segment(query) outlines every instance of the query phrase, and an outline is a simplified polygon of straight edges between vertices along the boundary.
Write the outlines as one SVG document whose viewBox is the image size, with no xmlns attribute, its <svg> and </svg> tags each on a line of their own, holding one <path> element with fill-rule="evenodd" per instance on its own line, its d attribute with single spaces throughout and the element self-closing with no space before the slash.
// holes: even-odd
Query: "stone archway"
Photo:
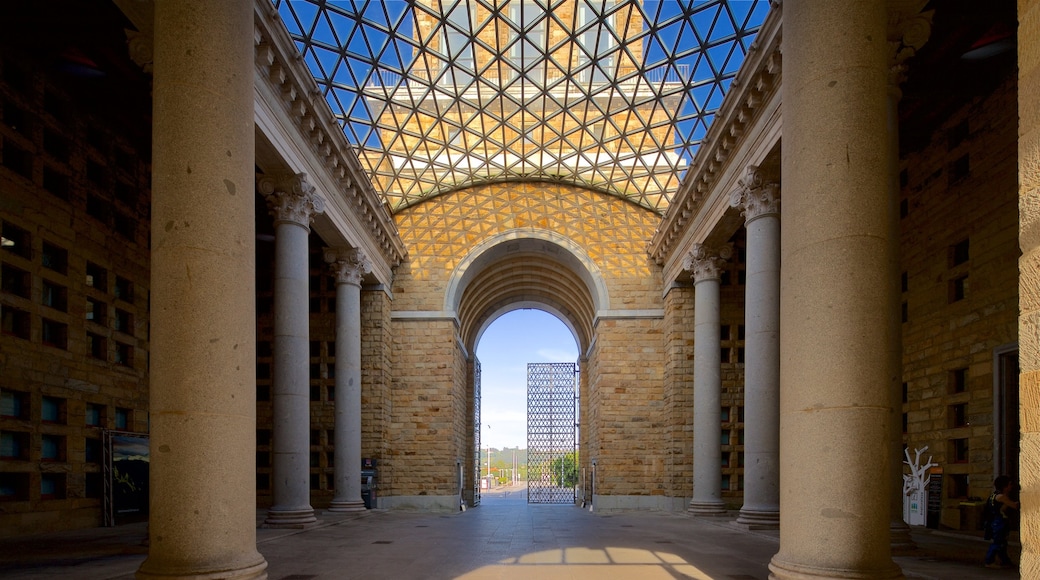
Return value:
<svg viewBox="0 0 1040 580">
<path fill-rule="evenodd" d="M 399 267 L 393 288 L 392 330 L 394 370 L 390 438 L 391 459 L 380 473 L 390 476 L 382 507 L 459 508 L 459 487 L 456 462 L 472 463 L 474 455 L 474 348 L 489 323 L 510 310 L 532 307 L 554 314 L 570 329 L 579 347 L 582 462 L 598 457 L 597 471 L 611 475 L 597 490 L 611 495 L 617 507 L 657 504 L 680 494 L 670 483 L 684 478 L 675 476 L 674 445 L 686 447 L 673 398 L 665 392 L 665 368 L 668 363 L 664 297 L 661 269 L 647 256 L 646 247 L 659 223 L 659 215 L 614 196 L 571 186 L 538 182 L 482 185 L 446 193 L 395 214 L 395 222 L 408 249 L 408 259 Z"/>
</svg>

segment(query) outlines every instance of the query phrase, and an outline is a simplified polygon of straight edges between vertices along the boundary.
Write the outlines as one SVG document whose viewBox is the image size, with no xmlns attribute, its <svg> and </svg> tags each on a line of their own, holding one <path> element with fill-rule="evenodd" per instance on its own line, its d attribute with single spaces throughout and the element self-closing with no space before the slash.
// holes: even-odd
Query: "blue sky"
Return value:
<svg viewBox="0 0 1040 580">
<path fill-rule="evenodd" d="M 527 363 L 552 362 L 577 362 L 578 348 L 572 334 L 562 322 L 554 316 L 539 310 L 525 309 L 510 312 L 500 317 L 486 330 L 477 346 L 477 356 L 481 363 L 482 377 L 482 394 L 481 417 L 482 421 L 481 445 L 500 449 L 506 447 L 527 447 L 526 423 L 527 395 Z"/>
</svg>

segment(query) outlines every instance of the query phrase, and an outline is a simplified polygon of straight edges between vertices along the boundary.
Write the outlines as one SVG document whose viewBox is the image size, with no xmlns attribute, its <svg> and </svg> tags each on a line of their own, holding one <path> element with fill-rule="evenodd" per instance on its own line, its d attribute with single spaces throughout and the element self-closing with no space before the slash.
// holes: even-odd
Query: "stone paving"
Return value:
<svg viewBox="0 0 1040 580">
<path fill-rule="evenodd" d="M 523 492 L 506 488 L 485 494 L 482 505 L 460 513 L 438 514 L 397 511 L 372 511 L 353 516 L 321 515 L 321 525 L 305 530 L 258 529 L 258 549 L 268 561 L 270 580 L 383 579 L 461 579 L 465 580 L 683 578 L 706 580 L 766 580 L 768 562 L 779 546 L 778 532 L 749 532 L 733 526 L 731 518 L 694 518 L 688 515 L 651 512 L 600 514 L 570 506 L 528 505 Z M 17 540 L 0 540 L 0 577 L 10 580 L 49 579 L 130 579 L 144 557 L 144 524 L 89 530 Z M 914 533 L 920 553 L 895 558 L 907 577 L 940 580 L 1017 579 L 1018 570 L 990 570 L 979 565 L 987 544 L 978 538 L 921 530 Z"/>
</svg>

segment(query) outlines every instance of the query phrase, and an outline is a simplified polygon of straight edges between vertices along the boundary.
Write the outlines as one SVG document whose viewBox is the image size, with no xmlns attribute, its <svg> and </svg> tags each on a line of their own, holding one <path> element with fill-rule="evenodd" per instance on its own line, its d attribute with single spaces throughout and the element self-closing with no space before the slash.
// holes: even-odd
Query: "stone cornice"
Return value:
<svg viewBox="0 0 1040 580">
<path fill-rule="evenodd" d="M 782 1 L 772 0 L 770 10 L 749 50 L 748 55 L 733 81 L 718 112 L 699 148 L 665 215 L 647 246 L 648 253 L 657 264 L 663 265 L 670 256 L 709 192 L 717 182 L 730 156 L 746 136 L 746 131 L 760 114 L 762 106 L 774 92 L 779 91 L 782 69 L 781 46 L 781 27 Z"/>
<path fill-rule="evenodd" d="M 371 271 L 371 264 L 363 252 L 357 249 L 347 248 L 325 248 L 324 259 L 329 265 L 334 277 L 338 283 L 351 284 L 360 287 L 363 276 Z"/>
<path fill-rule="evenodd" d="M 306 173 L 281 177 L 259 176 L 257 180 L 258 191 L 265 197 L 271 214 L 275 219 L 275 223 L 292 223 L 309 229 L 315 215 L 322 213 L 325 208 L 325 200 L 317 194 L 315 188 L 307 180 Z"/>
<path fill-rule="evenodd" d="M 739 209 L 747 222 L 766 215 L 777 215 L 779 211 L 779 199 L 778 195 L 779 187 L 778 183 L 766 181 L 758 167 L 750 164 L 746 169 L 746 175 L 738 181 L 738 188 L 730 194 L 730 205 Z"/>
<path fill-rule="evenodd" d="M 690 271 L 695 282 L 700 282 L 705 280 L 720 279 L 722 266 L 725 261 L 733 256 L 733 247 L 727 244 L 717 247 L 713 247 L 702 244 L 695 244 L 692 250 L 684 259 L 684 269 Z"/>
<path fill-rule="evenodd" d="M 340 186 L 342 195 L 354 209 L 355 213 L 369 229 L 368 235 L 377 243 L 385 261 L 395 268 L 403 261 L 407 251 L 390 214 L 341 129 L 310 72 L 306 68 L 277 11 L 268 0 L 256 0 L 254 40 L 257 73 L 272 86 L 281 97 L 285 109 L 296 124 L 300 134 L 306 136 L 312 150 L 323 162 L 328 173 Z"/>
</svg>

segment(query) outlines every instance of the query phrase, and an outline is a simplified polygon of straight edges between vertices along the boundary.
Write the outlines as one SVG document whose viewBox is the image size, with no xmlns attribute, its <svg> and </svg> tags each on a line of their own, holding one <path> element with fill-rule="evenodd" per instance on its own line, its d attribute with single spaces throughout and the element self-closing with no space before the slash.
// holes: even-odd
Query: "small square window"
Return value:
<svg viewBox="0 0 1040 580">
<path fill-rule="evenodd" d="M 45 473 L 41 475 L 41 484 L 40 491 L 42 500 L 55 499 L 66 499 L 66 476 L 62 473 Z"/>
<path fill-rule="evenodd" d="M 29 273 L 23 270 L 8 264 L 3 264 L 0 268 L 0 289 L 5 293 L 28 299 L 31 294 L 31 277 Z"/>
<path fill-rule="evenodd" d="M 335 385 L 326 385 L 326 401 L 331 402 L 335 401 Z"/>
<path fill-rule="evenodd" d="M 266 451 L 256 451 L 256 468 L 266 468 L 270 467 L 270 452 Z"/>
<path fill-rule="evenodd" d="M 104 166 L 93 160 L 89 160 L 87 164 L 87 169 L 86 173 L 88 179 L 95 184 L 104 187 L 107 185 L 107 171 Z"/>
<path fill-rule="evenodd" d="M 107 341 L 105 337 L 94 333 L 87 332 L 86 335 L 87 347 L 87 351 L 92 358 L 99 360 L 106 361 L 108 360 Z"/>
<path fill-rule="evenodd" d="M 320 452 L 312 451 L 309 456 L 310 467 L 315 468 L 320 467 Z"/>
<path fill-rule="evenodd" d="M 257 445 L 260 446 L 266 446 L 270 445 L 271 441 L 272 432 L 268 429 L 258 429 L 256 433 Z"/>
<path fill-rule="evenodd" d="M 132 207 L 136 204 L 137 198 L 137 192 L 131 185 L 122 181 L 117 181 L 114 187 L 114 194 L 116 199 L 125 204 Z"/>
<path fill-rule="evenodd" d="M 68 253 L 65 249 L 51 243 L 44 241 L 42 246 L 41 261 L 43 267 L 51 270 L 63 275 L 67 275 L 68 257 Z"/>
<path fill-rule="evenodd" d="M 968 262 L 969 258 L 969 252 L 970 248 L 969 243 L 969 239 L 964 239 L 950 247 L 949 254 L 950 267 L 954 267 Z"/>
<path fill-rule="evenodd" d="M 908 322 L 909 317 L 908 314 L 908 302 L 904 301 L 901 304 L 901 322 L 904 323 Z"/>
<path fill-rule="evenodd" d="M 89 463 L 100 464 L 102 461 L 103 451 L 102 440 L 95 438 L 85 438 L 85 462 Z"/>
<path fill-rule="evenodd" d="M 901 274 L 900 278 L 901 292 L 904 293 L 908 291 L 908 272 L 903 271 Z"/>
<path fill-rule="evenodd" d="M 67 175 L 45 165 L 43 172 L 43 185 L 44 189 L 60 199 L 68 200 L 69 196 L 69 179 Z"/>
<path fill-rule="evenodd" d="M 720 340 L 730 340 L 730 325 L 720 325 Z"/>
<path fill-rule="evenodd" d="M 11 335 L 20 338 L 28 340 L 30 337 L 30 316 L 28 312 L 4 305 L 0 305 L 0 328 L 3 334 Z"/>
<path fill-rule="evenodd" d="M 967 387 L 967 368 L 960 368 L 949 371 L 948 378 L 948 392 L 951 394 L 961 393 L 966 391 Z"/>
<path fill-rule="evenodd" d="M 41 436 L 41 461 L 60 462 L 65 461 L 65 437 L 59 435 L 45 434 Z"/>
<path fill-rule="evenodd" d="M 271 363 L 264 362 L 262 363 L 257 363 L 256 368 L 256 378 L 262 380 L 271 379 Z"/>
<path fill-rule="evenodd" d="M 2 110 L 3 114 L 2 119 L 6 126 L 25 137 L 32 139 L 32 118 L 28 113 L 10 101 L 4 101 Z"/>
<path fill-rule="evenodd" d="M 955 428 L 968 426 L 967 413 L 967 404 L 956 404 L 948 406 L 948 418 L 949 422 L 948 426 L 951 428 Z"/>
<path fill-rule="evenodd" d="M 29 498 L 29 473 L 0 473 L 0 501 L 27 501 Z"/>
<path fill-rule="evenodd" d="M 745 361 L 745 347 L 739 347 L 736 349 L 737 355 L 737 363 L 742 365 Z"/>
<path fill-rule="evenodd" d="M 128 430 L 130 427 L 132 419 L 131 418 L 132 412 L 130 409 L 122 408 L 116 408 L 115 413 L 115 429 Z"/>
<path fill-rule="evenodd" d="M 133 318 L 132 314 L 122 309 L 116 308 L 115 311 L 114 322 L 113 326 L 114 330 L 129 334 L 133 334 Z"/>
<path fill-rule="evenodd" d="M 133 284 L 130 280 L 117 275 L 115 278 L 115 284 L 113 289 L 115 297 L 129 303 L 134 303 L 134 291 Z"/>
<path fill-rule="evenodd" d="M 964 299 L 967 297 L 968 289 L 968 276 L 966 275 L 949 280 L 949 303 L 953 303 Z"/>
<path fill-rule="evenodd" d="M 316 473 L 310 473 L 310 490 L 320 490 L 320 480 L 321 482 L 320 474 Z"/>
<path fill-rule="evenodd" d="M 116 233 L 127 240 L 132 241 L 136 241 L 137 227 L 137 221 L 133 217 L 122 211 L 113 211 L 113 228 Z"/>
<path fill-rule="evenodd" d="M 86 277 L 85 282 L 86 286 L 91 287 L 103 292 L 107 291 L 107 270 L 96 264 L 87 261 L 85 273 Z"/>
<path fill-rule="evenodd" d="M 725 468 L 730 466 L 730 452 L 723 452 L 721 455 L 721 467 Z"/>
<path fill-rule="evenodd" d="M 270 357 L 272 353 L 271 348 L 271 342 L 265 341 L 257 343 L 257 357 Z"/>
<path fill-rule="evenodd" d="M 64 350 L 68 347 L 67 326 L 68 325 L 44 318 L 41 321 L 41 339 L 43 344 Z"/>
<path fill-rule="evenodd" d="M 106 317 L 107 309 L 107 304 L 99 300 L 88 297 L 86 301 L 85 318 L 98 324 L 103 325 L 107 323 Z"/>
<path fill-rule="evenodd" d="M 745 410 L 743 406 L 738 406 L 736 407 L 737 415 L 737 419 L 736 419 L 738 423 L 743 423 L 744 421 L 744 412 Z"/>
<path fill-rule="evenodd" d="M 721 407 L 721 422 L 726 423 L 730 421 L 730 411 L 729 407 Z"/>
<path fill-rule="evenodd" d="M 321 345 L 320 341 L 309 341 L 309 349 L 310 357 L 320 357 L 320 345 Z"/>
<path fill-rule="evenodd" d="M 66 423 L 66 404 L 65 399 L 47 396 L 43 396 L 41 400 L 41 421 L 49 423 L 57 423 L 62 424 Z"/>
<path fill-rule="evenodd" d="M 317 379 L 321 378 L 320 364 L 316 363 L 311 363 L 309 366 L 309 379 Z"/>
<path fill-rule="evenodd" d="M 28 393 L 17 391 L 5 390 L 0 393 L 0 416 L 9 418 L 26 419 L 30 418 L 30 401 Z"/>
<path fill-rule="evenodd" d="M 68 308 L 67 301 L 67 288 L 45 279 L 42 280 L 42 293 L 41 300 L 44 305 L 62 312 L 67 312 Z"/>
<path fill-rule="evenodd" d="M 10 460 L 29 460 L 29 434 L 21 432 L 4 431 L 0 433 L 0 458 Z"/>
<path fill-rule="evenodd" d="M 133 346 L 119 342 L 115 342 L 116 347 L 113 362 L 119 365 L 131 367 L 134 365 L 134 350 Z"/>
<path fill-rule="evenodd" d="M 0 164 L 17 174 L 28 179 L 32 178 L 33 165 L 32 164 L 33 159 L 30 153 L 15 143 L 17 142 L 5 137 L 2 140 L 2 150 L 0 150 Z"/>
<path fill-rule="evenodd" d="M 959 439 L 954 439 L 950 440 L 950 456 L 949 460 L 953 463 L 967 463 L 969 460 L 969 452 L 968 439 L 964 438 Z"/>
<path fill-rule="evenodd" d="M 310 446 L 316 446 L 320 445 L 320 430 L 314 429 L 310 429 Z"/>
<path fill-rule="evenodd" d="M 21 257 L 27 259 L 31 259 L 32 254 L 31 245 L 31 237 L 28 231 L 27 231 L 7 221 L 0 223 L 0 246 L 4 251 Z"/>
<path fill-rule="evenodd" d="M 68 140 L 56 131 L 49 129 L 45 129 L 43 139 L 43 148 L 52 158 L 63 163 L 68 163 L 70 155 L 70 148 Z"/>
<path fill-rule="evenodd" d="M 270 401 L 270 385 L 257 385 L 256 390 L 256 400 L 259 402 L 265 402 Z"/>
<path fill-rule="evenodd" d="M 325 473 L 326 486 L 326 490 L 334 490 L 335 474 L 333 473 Z"/>
<path fill-rule="evenodd" d="M 334 465 L 334 457 L 335 453 L 331 451 L 327 451 L 325 455 L 326 455 L 326 466 L 330 468 L 335 466 Z"/>
<path fill-rule="evenodd" d="M 321 390 L 319 385 L 312 384 L 309 388 L 309 398 L 312 402 L 316 401 L 320 401 L 320 394 Z"/>
<path fill-rule="evenodd" d="M 723 429 L 721 432 L 720 445 L 730 445 L 730 431 L 727 429 Z"/>
<path fill-rule="evenodd" d="M 110 203 L 103 198 L 97 195 L 92 194 L 87 197 L 87 204 L 86 208 L 87 214 L 105 224 L 109 223 L 111 218 L 112 212 Z"/>
<path fill-rule="evenodd" d="M 85 425 L 90 426 L 99 427 L 103 426 L 105 417 L 105 406 L 103 405 L 91 403 L 87 403 L 85 409 Z"/>
<path fill-rule="evenodd" d="M 326 371 L 326 379 L 335 379 L 335 363 L 325 363 Z"/>
<path fill-rule="evenodd" d="M 256 486 L 257 490 L 262 490 L 267 491 L 270 487 L 270 474 L 266 473 L 257 473 L 256 478 L 257 483 Z"/>
</svg>

